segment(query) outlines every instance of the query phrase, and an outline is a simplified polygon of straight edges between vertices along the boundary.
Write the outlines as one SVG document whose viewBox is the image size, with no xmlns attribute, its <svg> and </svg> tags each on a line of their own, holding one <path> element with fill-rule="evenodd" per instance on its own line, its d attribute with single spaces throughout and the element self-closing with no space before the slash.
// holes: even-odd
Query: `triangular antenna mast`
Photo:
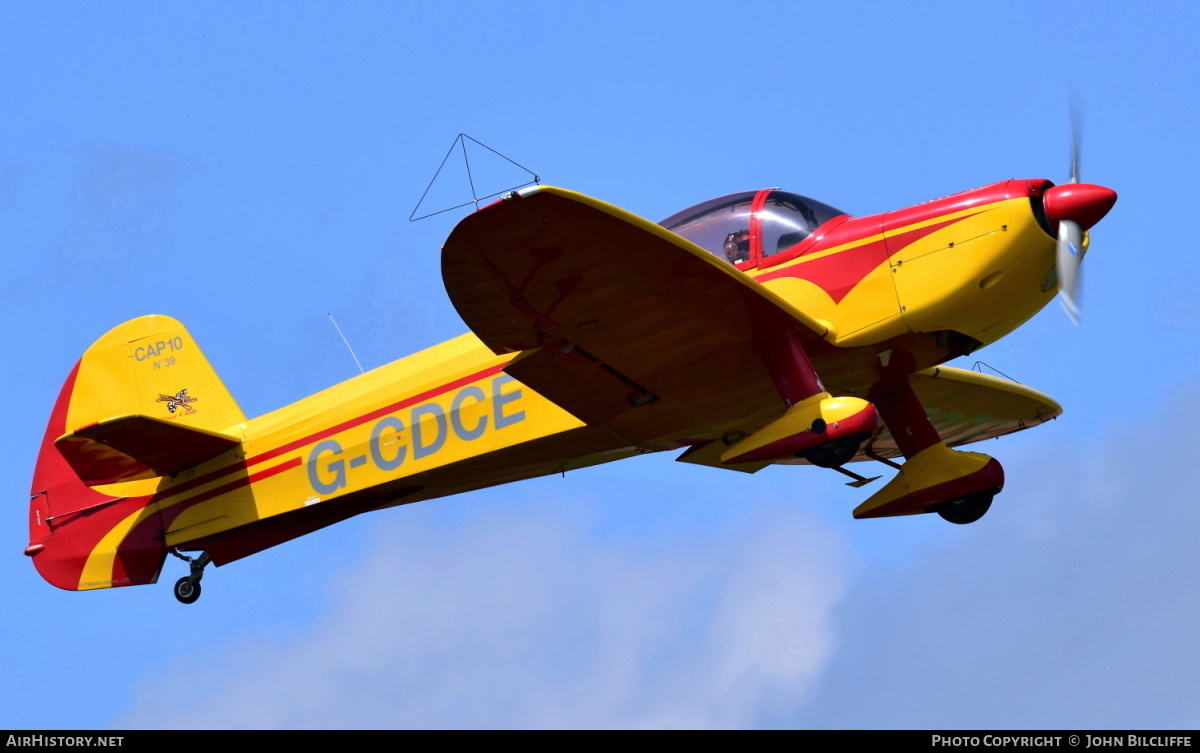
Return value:
<svg viewBox="0 0 1200 753">
<path fill-rule="evenodd" d="M 459 132 L 451 146 L 409 217 L 410 222 L 423 219 L 471 205 L 478 209 L 479 202 L 529 185 L 540 184 L 540 176 L 527 168 L 470 136 Z M 530 175 L 532 180 L 482 196 L 477 196 L 466 148 L 466 139 L 484 148 Z M 465 165 L 472 198 L 468 201 L 419 216 L 417 214 L 435 182 L 453 153 L 456 147 L 460 149 Z"/>
</svg>

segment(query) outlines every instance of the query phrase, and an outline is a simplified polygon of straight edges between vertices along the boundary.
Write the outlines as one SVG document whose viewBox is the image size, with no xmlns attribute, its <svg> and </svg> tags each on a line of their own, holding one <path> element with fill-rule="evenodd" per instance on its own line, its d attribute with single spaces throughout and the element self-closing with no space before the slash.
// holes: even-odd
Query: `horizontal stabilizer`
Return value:
<svg viewBox="0 0 1200 753">
<path fill-rule="evenodd" d="M 95 342 L 82 356 L 64 406 L 63 425 L 48 438 L 87 487 L 167 476 L 202 463 L 239 444 L 241 438 L 239 427 L 246 419 L 190 334 L 177 320 L 161 315 L 147 315 L 118 325 Z"/>
<path fill-rule="evenodd" d="M 204 462 L 239 444 L 239 439 L 230 435 L 136 414 L 106 419 L 80 428 L 57 439 L 54 444 L 85 485 L 92 486 L 171 475 Z"/>
</svg>

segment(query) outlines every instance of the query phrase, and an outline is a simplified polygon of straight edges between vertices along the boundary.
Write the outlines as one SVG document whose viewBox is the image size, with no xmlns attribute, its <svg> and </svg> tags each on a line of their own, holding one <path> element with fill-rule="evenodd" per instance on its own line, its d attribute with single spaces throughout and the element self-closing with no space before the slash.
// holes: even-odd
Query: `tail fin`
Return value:
<svg viewBox="0 0 1200 753">
<path fill-rule="evenodd" d="M 145 316 L 118 326 L 91 346 L 80 361 L 78 375 L 66 416 L 67 431 L 54 442 L 77 475 L 89 486 L 170 475 L 211 458 L 240 442 L 236 427 L 246 419 L 185 328 L 176 320 L 163 316 Z"/>
<path fill-rule="evenodd" d="M 51 584 L 71 591 L 155 582 L 166 555 L 157 504 L 152 501 L 158 477 L 198 464 L 238 444 L 244 416 L 185 328 L 176 320 L 163 316 L 145 316 L 115 327 L 89 348 L 69 375 L 51 414 L 34 473 L 30 507 L 30 544 L 26 549 L 40 574 Z"/>
</svg>

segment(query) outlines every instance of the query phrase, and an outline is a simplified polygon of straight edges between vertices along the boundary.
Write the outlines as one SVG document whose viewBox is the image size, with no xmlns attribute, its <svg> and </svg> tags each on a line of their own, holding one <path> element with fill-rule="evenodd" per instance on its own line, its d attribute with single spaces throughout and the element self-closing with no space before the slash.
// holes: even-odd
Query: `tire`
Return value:
<svg viewBox="0 0 1200 753">
<path fill-rule="evenodd" d="M 185 577 L 177 581 L 174 587 L 174 594 L 177 600 L 185 604 L 190 604 L 195 602 L 201 596 L 201 586 L 199 582 L 189 583 L 189 578 Z"/>
<path fill-rule="evenodd" d="M 854 458 L 863 441 L 869 438 L 870 434 L 859 434 L 838 439 L 819 445 L 800 454 L 803 458 L 813 465 L 824 468 L 834 468 L 839 467 Z"/>
<path fill-rule="evenodd" d="M 976 492 L 965 497 L 941 503 L 933 508 L 943 519 L 951 523 L 962 525 L 972 523 L 980 519 L 989 509 L 993 499 L 998 490 L 985 490 L 987 491 Z"/>
</svg>

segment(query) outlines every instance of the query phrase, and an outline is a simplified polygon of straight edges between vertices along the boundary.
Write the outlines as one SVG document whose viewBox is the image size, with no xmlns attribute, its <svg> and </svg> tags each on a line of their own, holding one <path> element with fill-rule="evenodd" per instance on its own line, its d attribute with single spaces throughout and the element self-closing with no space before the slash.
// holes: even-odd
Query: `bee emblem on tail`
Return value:
<svg viewBox="0 0 1200 753">
<path fill-rule="evenodd" d="M 169 411 L 174 414 L 178 408 L 183 408 L 187 414 L 195 413 L 194 409 L 188 404 L 194 402 L 198 399 L 188 395 L 188 389 L 183 389 L 174 395 L 170 395 L 162 394 L 158 397 L 157 402 L 166 402 Z"/>
</svg>

